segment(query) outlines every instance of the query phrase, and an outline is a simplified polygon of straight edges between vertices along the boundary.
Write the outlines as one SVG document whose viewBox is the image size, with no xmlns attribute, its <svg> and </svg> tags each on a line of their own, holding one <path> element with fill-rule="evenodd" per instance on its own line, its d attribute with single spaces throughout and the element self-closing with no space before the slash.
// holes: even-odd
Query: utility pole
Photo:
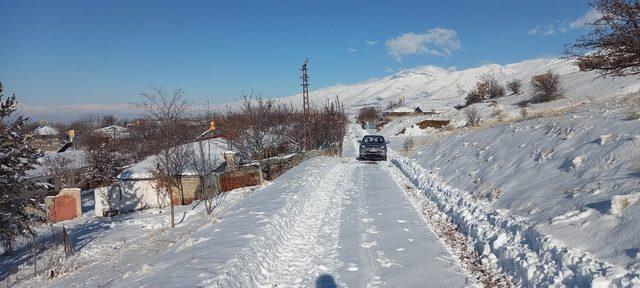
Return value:
<svg viewBox="0 0 640 288">
<path fill-rule="evenodd" d="M 305 151 L 309 149 L 311 144 L 310 141 L 310 109 L 309 98 L 308 67 L 308 63 L 309 59 L 307 57 L 301 69 L 302 73 L 301 79 L 303 80 L 301 85 L 303 89 L 303 131 L 303 148 Z"/>
</svg>

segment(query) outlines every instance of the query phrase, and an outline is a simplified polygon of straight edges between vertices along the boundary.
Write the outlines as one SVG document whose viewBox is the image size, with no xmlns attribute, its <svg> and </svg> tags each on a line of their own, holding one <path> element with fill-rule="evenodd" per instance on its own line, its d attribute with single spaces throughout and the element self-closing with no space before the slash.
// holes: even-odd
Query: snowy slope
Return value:
<svg viewBox="0 0 640 288">
<path fill-rule="evenodd" d="M 614 195 L 632 195 L 639 192 L 640 178 L 635 166 L 640 162 L 640 122 L 624 120 L 625 116 L 619 111 L 579 111 L 574 113 L 546 118 L 539 118 L 467 133 L 457 133 L 440 142 L 418 148 L 413 157 L 426 168 L 439 171 L 440 175 L 453 186 L 468 191 L 476 197 L 484 199 L 491 198 L 491 193 L 499 190 L 501 194 L 490 203 L 497 209 L 508 209 L 513 213 L 526 217 L 538 225 L 542 231 L 553 234 L 571 246 L 587 250 L 614 263 L 624 265 L 639 265 L 640 227 L 637 220 L 640 216 L 640 206 L 631 204 L 623 211 L 616 211 L 612 205 Z"/>
<path fill-rule="evenodd" d="M 590 96 L 602 96 L 635 92 L 640 88 L 640 77 L 630 77 L 613 80 L 609 78 L 599 78 L 595 72 L 581 72 L 570 60 L 554 59 L 535 59 L 507 65 L 491 64 L 463 70 L 451 70 L 433 66 L 426 66 L 409 69 L 387 77 L 349 85 L 340 85 L 311 91 L 310 96 L 312 102 L 318 105 L 334 100 L 337 95 L 349 111 L 353 112 L 362 107 L 371 105 L 385 108 L 389 101 L 396 101 L 403 96 L 408 107 L 420 106 L 424 112 L 431 108 L 450 108 L 458 104 L 464 103 L 464 98 L 469 90 L 473 88 L 480 77 L 487 74 L 496 76 L 503 84 L 513 79 L 520 79 L 523 84 L 523 95 L 530 95 L 529 82 L 533 76 L 545 73 L 550 70 L 561 75 L 561 79 L 565 84 L 567 92 L 566 97 L 570 99 L 584 99 Z M 302 96 L 299 94 L 278 99 L 281 101 L 301 106 Z"/>
</svg>

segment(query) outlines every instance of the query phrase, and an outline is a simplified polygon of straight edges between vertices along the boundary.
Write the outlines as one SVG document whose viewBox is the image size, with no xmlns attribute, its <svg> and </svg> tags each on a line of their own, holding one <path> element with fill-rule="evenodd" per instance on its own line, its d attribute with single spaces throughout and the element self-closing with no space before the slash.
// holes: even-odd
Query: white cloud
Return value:
<svg viewBox="0 0 640 288">
<path fill-rule="evenodd" d="M 379 43 L 379 41 L 367 41 L 365 42 L 367 46 L 373 46 Z"/>
<path fill-rule="evenodd" d="M 583 15 L 570 23 L 567 21 L 555 21 L 554 23 L 546 25 L 540 25 L 536 27 L 529 30 L 528 34 L 531 35 L 550 36 L 558 34 L 562 34 L 566 33 L 571 29 L 576 29 L 583 28 L 601 18 L 602 14 L 593 9 L 591 9 Z"/>
<path fill-rule="evenodd" d="M 446 57 L 451 55 L 453 50 L 457 50 L 461 48 L 461 42 L 456 32 L 450 29 L 436 28 L 433 28 L 424 33 L 406 33 L 386 41 L 386 45 L 389 52 L 397 61 L 401 61 L 402 57 L 417 54 L 427 54 Z"/>
<path fill-rule="evenodd" d="M 393 73 L 394 71 L 392 68 L 388 67 L 385 69 L 385 72 L 389 73 Z"/>
<path fill-rule="evenodd" d="M 534 28 L 529 30 L 528 34 L 530 35 L 551 36 L 558 34 L 563 34 L 569 31 L 569 29 L 566 25 L 565 23 L 555 24 L 551 23 L 553 24 L 535 26 L 537 27 Z"/>
<path fill-rule="evenodd" d="M 353 48 L 349 48 L 346 50 L 353 53 L 357 53 L 357 49 Z"/>
<path fill-rule="evenodd" d="M 570 23 L 570 28 L 575 29 L 582 28 L 594 22 L 602 17 L 601 13 L 593 9 L 591 9 L 582 16 L 574 21 Z"/>
</svg>

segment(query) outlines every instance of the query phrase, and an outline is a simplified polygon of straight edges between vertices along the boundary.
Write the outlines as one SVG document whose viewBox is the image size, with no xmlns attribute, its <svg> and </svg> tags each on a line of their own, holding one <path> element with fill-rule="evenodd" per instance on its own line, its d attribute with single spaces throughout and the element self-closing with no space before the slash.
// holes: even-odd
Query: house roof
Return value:
<svg viewBox="0 0 640 288">
<path fill-rule="evenodd" d="M 229 152 L 227 141 L 221 138 L 213 138 L 181 145 L 181 148 L 185 146 L 193 151 L 198 151 L 198 143 L 201 142 L 206 145 L 210 145 L 209 147 L 205 146 L 205 153 L 209 153 L 208 157 L 214 162 L 214 166 L 218 167 L 225 162 L 223 155 L 224 153 Z M 153 178 L 152 172 L 155 167 L 158 157 L 158 155 L 152 155 L 140 162 L 135 164 L 122 172 L 116 177 L 120 180 L 134 180 L 149 179 Z M 182 176 L 196 175 L 192 168 L 187 168 L 187 170 Z"/>
<path fill-rule="evenodd" d="M 48 125 L 45 125 L 41 126 L 34 131 L 35 135 L 46 136 L 56 135 L 60 134 L 58 130 L 58 129 Z"/>
<path fill-rule="evenodd" d="M 406 107 L 396 107 L 396 108 L 385 111 L 385 112 L 398 113 L 409 113 L 414 112 L 414 109 L 413 109 Z"/>
<path fill-rule="evenodd" d="M 77 150 L 73 149 L 58 153 L 54 152 L 46 152 L 42 157 L 38 159 L 38 164 L 34 166 L 34 169 L 27 171 L 27 177 L 30 178 L 43 176 L 47 174 L 45 164 L 47 160 L 52 159 L 52 160 L 59 157 L 64 157 L 69 159 L 69 169 L 80 169 L 88 166 L 86 159 L 87 152 L 83 150 Z"/>
<path fill-rule="evenodd" d="M 122 126 L 115 125 L 111 125 L 109 126 L 94 130 L 94 132 L 100 133 L 100 134 L 108 137 L 112 137 L 117 138 L 122 137 L 128 135 L 130 129 Z"/>
</svg>

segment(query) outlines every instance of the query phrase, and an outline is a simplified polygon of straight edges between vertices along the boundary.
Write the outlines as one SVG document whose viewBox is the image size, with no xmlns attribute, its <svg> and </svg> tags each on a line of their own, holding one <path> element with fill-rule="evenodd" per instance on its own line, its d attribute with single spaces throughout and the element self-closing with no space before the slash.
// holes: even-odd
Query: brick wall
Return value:
<svg viewBox="0 0 640 288">
<path fill-rule="evenodd" d="M 49 220 L 55 222 L 63 221 L 73 219 L 82 215 L 80 188 L 69 188 L 67 189 L 62 189 L 57 196 L 47 196 L 45 199 L 45 204 Z"/>
</svg>

